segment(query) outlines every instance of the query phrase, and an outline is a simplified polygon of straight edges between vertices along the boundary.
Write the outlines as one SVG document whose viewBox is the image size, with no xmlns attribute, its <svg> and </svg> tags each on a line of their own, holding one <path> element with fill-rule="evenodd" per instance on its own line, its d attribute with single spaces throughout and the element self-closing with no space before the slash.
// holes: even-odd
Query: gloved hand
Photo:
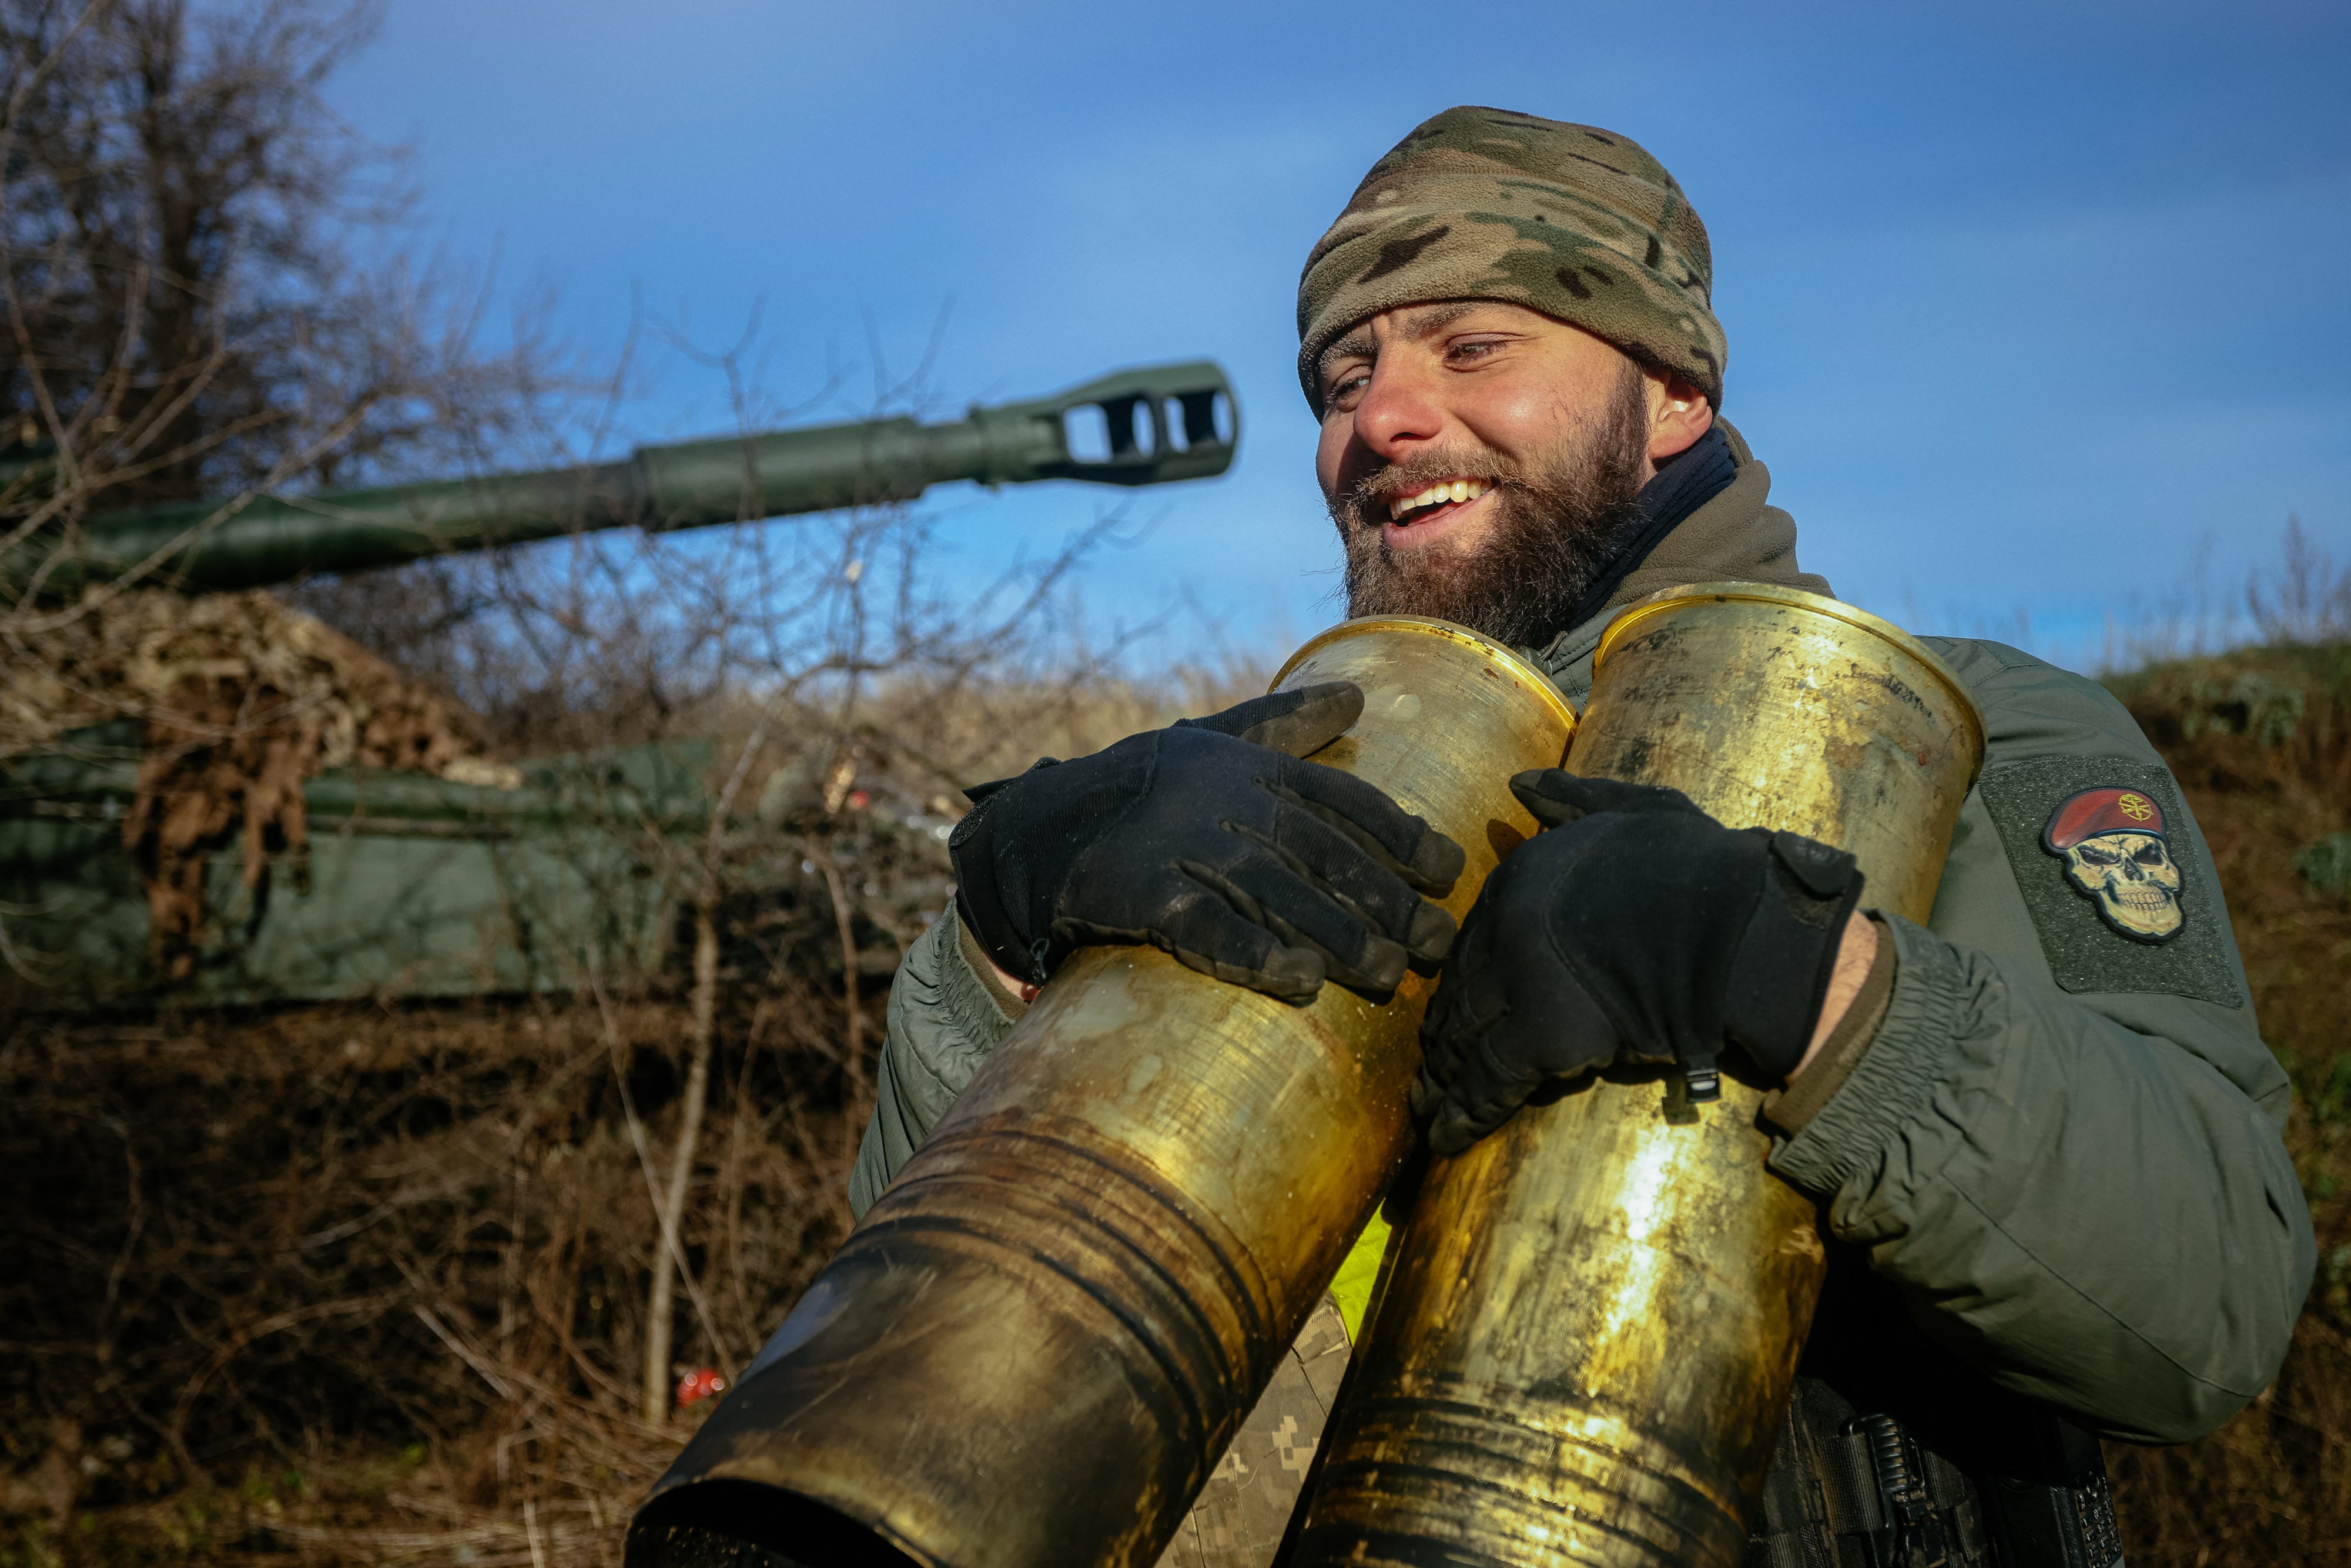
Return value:
<svg viewBox="0 0 2351 1568">
<path fill-rule="evenodd" d="M 1677 790 L 1578 777 L 1555 768 L 1518 774 L 1511 789 L 1547 829 L 1515 850 L 1488 880 L 1468 917 L 1421 1028 L 1424 1061 L 1411 1098 L 1437 1154 L 1457 1154 L 1502 1124 L 1546 1081 L 1572 1079 L 1616 1062 L 1680 1063 L 1696 1099 L 1715 1096 L 1717 1052 L 1734 1041 L 1772 1079 L 1782 1079 L 1801 1062 L 1818 1018 L 1846 922 L 1865 881 L 1851 855 L 1792 833 L 1725 828 Z"/>
<path fill-rule="evenodd" d="M 1393 991 L 1411 961 L 1433 965 L 1451 947 L 1453 917 L 1420 894 L 1447 893 L 1465 864 L 1462 849 L 1364 780 L 1301 758 L 1345 733 L 1362 713 L 1362 692 L 1343 681 L 1257 698 L 1214 716 L 1131 737 L 1095 755 L 1061 763 L 1047 758 L 1019 777 L 967 789 L 975 804 L 950 838 L 961 919 L 1005 970 L 1040 985 L 1071 949 L 1092 942 L 1151 942 L 1193 968 L 1302 1006 L 1328 977 L 1374 994 Z"/>
</svg>

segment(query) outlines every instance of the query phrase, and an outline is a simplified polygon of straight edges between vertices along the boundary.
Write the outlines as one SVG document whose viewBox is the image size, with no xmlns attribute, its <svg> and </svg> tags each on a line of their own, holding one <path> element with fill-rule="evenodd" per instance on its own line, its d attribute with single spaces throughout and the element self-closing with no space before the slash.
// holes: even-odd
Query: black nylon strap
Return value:
<svg viewBox="0 0 2351 1568">
<path fill-rule="evenodd" d="M 1823 1491 L 1826 1509 L 1825 1523 L 1830 1533 L 1841 1536 L 1875 1531 L 1887 1528 L 1867 1439 L 1858 1434 L 1829 1436 L 1821 1446 Z"/>
<path fill-rule="evenodd" d="M 1835 1564 L 1820 1557 L 1811 1550 L 1807 1538 L 1799 1531 L 1753 1537 L 1742 1558 L 1742 1568 L 1836 1568 Z"/>
</svg>

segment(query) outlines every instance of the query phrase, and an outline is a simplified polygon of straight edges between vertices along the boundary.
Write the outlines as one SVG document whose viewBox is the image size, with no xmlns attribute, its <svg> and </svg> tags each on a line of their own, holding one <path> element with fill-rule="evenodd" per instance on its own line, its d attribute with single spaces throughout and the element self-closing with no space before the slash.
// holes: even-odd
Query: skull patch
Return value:
<svg viewBox="0 0 2351 1568">
<path fill-rule="evenodd" d="M 2043 835 L 2043 848 L 2065 862 L 2065 874 L 2075 890 L 2095 900 L 2103 920 L 2118 934 L 2148 944 L 2168 941 L 2183 928 L 2182 871 L 2169 853 L 2162 810 L 2147 795 L 2129 789 L 2106 788 L 2082 791 L 2066 800 L 2050 818 Z"/>
</svg>

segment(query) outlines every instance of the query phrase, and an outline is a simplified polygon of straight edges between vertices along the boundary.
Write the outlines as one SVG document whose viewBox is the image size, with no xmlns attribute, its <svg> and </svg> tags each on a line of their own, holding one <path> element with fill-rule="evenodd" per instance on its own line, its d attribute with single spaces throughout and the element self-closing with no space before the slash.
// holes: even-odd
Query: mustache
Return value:
<svg viewBox="0 0 2351 1568">
<path fill-rule="evenodd" d="M 1417 493 L 1441 479 L 1475 479 L 1500 488 L 1527 493 L 1532 489 L 1520 465 L 1490 452 L 1427 453 L 1371 471 L 1340 496 L 1332 509 L 1352 523 L 1384 523 L 1390 502 Z"/>
</svg>

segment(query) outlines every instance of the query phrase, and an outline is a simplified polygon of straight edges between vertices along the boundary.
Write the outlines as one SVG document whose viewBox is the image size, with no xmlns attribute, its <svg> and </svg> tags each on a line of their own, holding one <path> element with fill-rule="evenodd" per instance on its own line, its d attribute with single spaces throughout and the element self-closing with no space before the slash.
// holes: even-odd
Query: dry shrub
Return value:
<svg viewBox="0 0 2351 1568">
<path fill-rule="evenodd" d="M 2351 826 L 2351 645 L 2265 649 L 2160 665 L 2112 684 L 2173 768 L 2214 852 L 2265 1038 L 2293 1077 L 2297 1096 L 2287 1139 L 2312 1207 L 2321 1271 L 2279 1378 L 2252 1406 L 2203 1441 L 2168 1449 L 2110 1448 L 2129 1557 L 2136 1568 L 2234 1568 L 2238 1565 L 2351 1562 L 2351 1043 L 2344 1026 L 2345 974 L 2351 966 L 2351 903 L 2342 892 L 2316 887 L 2296 869 L 2304 850 Z"/>
<path fill-rule="evenodd" d="M 1238 657 L 1217 665 L 1186 665 L 1146 682 L 1099 668 L 1022 680 L 970 678 L 944 690 L 932 682 L 913 678 L 886 684 L 865 702 L 854 740 L 882 746 L 957 787 L 1024 770 L 1041 756 L 1067 758 L 1090 754 L 1128 735 L 1166 725 L 1180 717 L 1206 715 L 1265 692 L 1272 666 L 1261 658 Z"/>
<path fill-rule="evenodd" d="M 677 1136 L 691 1020 L 682 972 L 660 994 L 77 1020 L 18 1016 L 0 1041 L 0 1180 L 34 1197 L 0 1213 L 7 1369 L 0 1377 L 0 1448 L 19 1560 L 463 1560 L 482 1564 L 611 1560 L 628 1511 L 706 1406 L 647 1424 L 635 1397 L 657 1224 L 647 1169 Z M 868 1108 L 879 987 L 946 889 L 944 852 L 928 827 L 951 786 L 1237 698 L 1263 685 L 1247 669 L 1192 675 L 1186 688 L 1118 681 L 881 680 L 849 725 L 774 729 L 748 779 L 728 866 L 707 1117 L 680 1239 L 691 1269 L 674 1368 L 738 1369 L 845 1232 L 844 1176 Z M 2295 875 L 2296 853 L 2351 824 L 2351 653 L 2342 649 L 2250 653 L 2160 667 L 2117 685 L 2177 771 L 2219 859 L 2266 1032 L 2297 1082 L 2291 1144 L 2318 1220 L 2323 1274 L 2273 1390 L 2209 1439 L 2177 1448 L 2112 1450 L 2132 1562 L 2161 1565 L 2330 1561 L 2351 1551 L 2351 1487 L 2342 1460 L 2351 1390 L 2351 1061 L 2338 1019 L 2351 906 Z"/>
<path fill-rule="evenodd" d="M 5 1047 L 5 1178 L 21 1200 L 0 1219 L 12 1268 L 0 1297 L 11 1353 L 0 1381 L 0 1451 L 21 1479 L 13 1503 L 54 1532 L 95 1508 L 107 1545 L 90 1560 L 277 1543 L 331 1558 L 369 1558 L 411 1536 L 530 1558 L 529 1530 L 569 1561 L 610 1534 L 671 1452 L 675 1435 L 636 1417 L 632 1368 L 641 1348 L 653 1211 L 641 1148 L 674 1135 L 684 1009 L 658 1000 L 320 1008 L 265 1016 L 198 1015 L 123 1025 L 21 1020 Z M 706 1139 L 683 1241 L 699 1287 L 683 1348 L 691 1364 L 737 1368 L 846 1228 L 842 1186 L 864 1107 L 865 1072 L 841 1055 L 838 999 L 769 976 L 727 990 Z M 403 1473 L 369 1484 L 370 1458 L 414 1450 Z M 183 1527 L 190 1504 L 212 1519 L 199 1540 Z"/>
<path fill-rule="evenodd" d="M 0 1211 L 0 1322 L 9 1357 L 0 1385 L 0 1511 L 15 1517 L 18 1548 L 92 1561 L 292 1553 L 319 1561 L 387 1561 L 465 1551 L 475 1563 L 597 1560 L 699 1412 L 646 1423 L 637 1388 L 660 1229 L 653 1196 L 684 1124 L 695 1027 L 686 942 L 653 995 L 158 1013 L 101 1019 L 17 1011 L 0 1032 L 0 1182 L 31 1197 Z M 957 785 L 1024 767 L 1041 750 L 1067 756 L 1262 688 L 1262 677 L 1243 666 L 1157 685 L 1086 671 L 1055 681 L 900 674 L 878 682 L 844 727 L 828 712 L 789 714 L 736 766 L 771 701 L 710 700 L 697 716 L 719 728 L 718 773 L 744 775 L 732 827 L 711 841 L 717 957 L 705 1115 L 679 1236 L 687 1264 L 672 1371 L 742 1366 L 846 1231 L 845 1176 L 868 1113 L 882 988 L 947 894 L 944 828 L 960 811 Z"/>
</svg>

